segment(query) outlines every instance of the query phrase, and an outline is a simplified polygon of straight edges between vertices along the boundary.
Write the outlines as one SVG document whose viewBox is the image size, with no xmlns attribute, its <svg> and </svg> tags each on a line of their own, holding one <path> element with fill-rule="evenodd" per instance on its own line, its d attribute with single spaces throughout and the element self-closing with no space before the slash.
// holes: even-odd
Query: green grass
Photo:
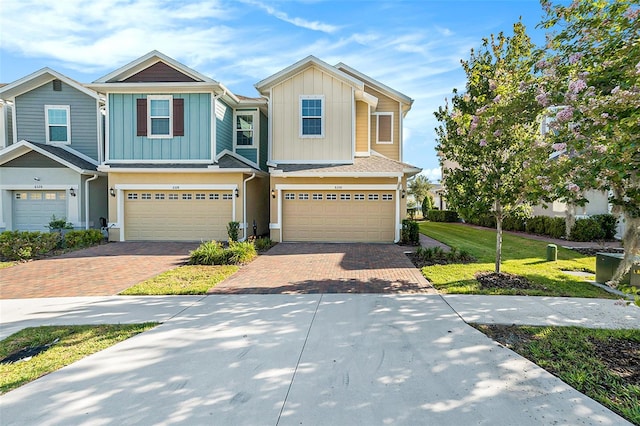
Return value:
<svg viewBox="0 0 640 426">
<path fill-rule="evenodd" d="M 60 339 L 48 349 L 28 360 L 7 364 L 0 364 L 0 393 L 5 393 L 22 385 L 61 368 L 89 355 L 104 349 L 135 335 L 155 327 L 158 323 L 144 323 L 129 325 L 108 325 L 44 326 L 24 329 L 0 341 L 0 360 L 22 349 L 50 344 L 57 339 Z"/>
<path fill-rule="evenodd" d="M 638 370 L 636 349 L 636 361 L 628 354 L 620 353 L 620 347 L 628 347 L 634 344 L 636 348 L 640 341 L 640 330 L 601 330 L 572 327 L 514 327 L 474 325 L 477 329 L 505 345 L 504 337 L 508 336 L 509 342 L 506 346 L 555 375 L 574 388 L 609 408 L 636 425 L 640 425 L 640 387 L 631 375 Z"/>
<path fill-rule="evenodd" d="M 6 268 L 14 265 L 16 263 L 14 262 L 0 262 L 0 269 Z"/>
<path fill-rule="evenodd" d="M 122 295 L 189 295 L 206 294 L 207 291 L 237 271 L 240 267 L 233 265 L 219 265 L 215 266 L 207 265 L 186 265 L 163 273 L 157 276 L 131 287 L 120 293 Z"/>
<path fill-rule="evenodd" d="M 482 289 L 474 277 L 475 273 L 481 271 L 492 272 L 495 268 L 495 255 L 496 235 L 495 231 L 474 228 L 460 224 L 429 222 L 420 222 L 421 233 L 458 249 L 467 251 L 479 261 L 477 263 L 465 264 L 433 265 L 422 268 L 423 275 L 440 291 L 444 293 L 471 294 L 495 294 L 510 295 L 517 294 L 555 296 L 603 298 L 619 298 L 614 295 L 589 284 L 582 278 L 565 274 L 561 270 L 595 272 L 595 257 L 586 257 L 574 251 L 558 247 L 558 260 L 554 262 L 545 261 L 547 243 L 509 234 L 503 234 L 502 260 L 502 271 L 523 276 L 541 288 L 525 290 L 505 289 Z"/>
</svg>

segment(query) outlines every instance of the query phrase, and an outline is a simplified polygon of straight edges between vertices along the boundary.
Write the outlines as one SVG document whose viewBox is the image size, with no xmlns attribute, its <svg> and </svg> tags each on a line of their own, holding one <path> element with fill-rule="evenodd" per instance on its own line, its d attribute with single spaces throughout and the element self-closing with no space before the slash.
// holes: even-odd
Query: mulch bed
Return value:
<svg viewBox="0 0 640 426">
<path fill-rule="evenodd" d="M 597 253 L 620 253 L 620 254 L 624 253 L 624 249 L 622 248 L 603 247 L 599 248 L 583 247 L 572 247 L 570 249 L 580 253 L 587 256 L 596 256 Z"/>
<path fill-rule="evenodd" d="M 526 277 L 516 275 L 507 273 L 485 272 L 479 272 L 475 274 L 476 280 L 480 283 L 482 289 L 493 289 L 497 288 L 504 289 L 516 289 L 520 290 L 529 289 L 536 289 L 547 290 L 547 288 L 530 282 Z"/>
</svg>

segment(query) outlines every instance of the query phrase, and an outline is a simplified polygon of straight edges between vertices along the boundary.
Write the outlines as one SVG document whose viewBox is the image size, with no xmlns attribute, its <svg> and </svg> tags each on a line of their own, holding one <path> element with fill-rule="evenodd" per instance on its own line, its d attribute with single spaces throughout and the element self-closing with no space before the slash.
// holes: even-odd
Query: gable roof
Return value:
<svg viewBox="0 0 640 426">
<path fill-rule="evenodd" d="M 121 82 L 159 62 L 163 62 L 183 74 L 198 82 L 205 82 L 219 84 L 218 82 L 184 65 L 156 50 L 153 50 L 145 55 L 94 81 L 94 83 L 114 83 Z"/>
<path fill-rule="evenodd" d="M 97 170 L 97 165 L 82 157 L 79 153 L 77 154 L 64 147 L 60 146 L 32 142 L 25 140 L 21 141 L 8 147 L 0 152 L 0 165 L 4 164 L 29 152 L 34 151 L 73 170 L 78 173 L 83 174 L 95 174 Z"/>
<path fill-rule="evenodd" d="M 66 84 L 87 95 L 98 100 L 100 99 L 98 93 L 78 82 L 69 78 L 62 74 L 47 67 L 46 67 L 11 83 L 4 86 L 0 87 L 0 98 L 5 99 L 12 99 L 22 94 L 30 91 L 56 79 L 60 80 Z"/>
<path fill-rule="evenodd" d="M 423 170 L 415 166 L 388 158 L 374 152 L 370 157 L 355 157 L 353 164 L 278 164 L 274 171 L 302 177 L 318 177 L 322 176 L 329 177 L 333 176 L 337 177 L 354 176 L 401 176 L 405 174 L 412 176 Z"/>
<path fill-rule="evenodd" d="M 349 74 L 354 76 L 366 84 L 378 91 L 409 106 L 410 107 L 414 100 L 402 93 L 385 85 L 382 83 L 358 71 L 341 62 L 335 66 L 337 68 Z"/>
<path fill-rule="evenodd" d="M 256 89 L 263 94 L 270 88 L 288 79 L 310 67 L 316 67 L 338 79 L 351 86 L 360 90 L 364 90 L 364 86 L 362 82 L 319 59 L 311 55 L 268 77 L 255 84 Z"/>
</svg>

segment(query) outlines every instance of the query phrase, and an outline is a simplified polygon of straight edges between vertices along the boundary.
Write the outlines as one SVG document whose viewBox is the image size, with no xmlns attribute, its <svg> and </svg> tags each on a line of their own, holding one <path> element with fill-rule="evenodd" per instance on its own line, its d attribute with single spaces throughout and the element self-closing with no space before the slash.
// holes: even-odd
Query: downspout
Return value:
<svg viewBox="0 0 640 426">
<path fill-rule="evenodd" d="M 212 110 L 211 112 L 212 116 L 212 120 L 211 127 L 212 125 L 211 134 L 211 150 L 212 148 L 211 159 L 215 164 L 217 155 L 217 112 L 216 110 L 217 100 L 226 95 L 227 92 L 225 88 L 222 94 L 217 94 L 214 92 L 212 92 L 213 96 L 211 101 L 212 105 Z"/>
<path fill-rule="evenodd" d="M 100 177 L 96 174 L 95 174 L 90 178 L 85 181 L 85 229 L 89 230 L 89 182 L 94 180 Z"/>
<path fill-rule="evenodd" d="M 246 193 L 247 195 L 246 186 L 247 182 L 255 178 L 256 174 L 254 172 L 252 175 L 243 181 L 243 228 L 244 228 L 242 241 L 246 241 L 248 237 L 247 236 L 248 223 L 246 222 L 247 218 L 246 203 Z"/>
<path fill-rule="evenodd" d="M 396 192 L 396 226 L 394 243 L 398 243 L 400 240 L 400 229 L 399 227 L 401 223 L 400 214 L 401 193 L 402 189 L 402 176 L 398 176 L 398 184 Z"/>
</svg>

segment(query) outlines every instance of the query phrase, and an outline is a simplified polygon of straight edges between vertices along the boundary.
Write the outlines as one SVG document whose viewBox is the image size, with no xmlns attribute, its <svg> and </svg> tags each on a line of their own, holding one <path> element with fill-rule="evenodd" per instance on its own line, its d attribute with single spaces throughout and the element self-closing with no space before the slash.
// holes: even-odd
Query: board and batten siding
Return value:
<svg viewBox="0 0 640 426">
<path fill-rule="evenodd" d="M 175 136 L 171 138 L 155 138 L 151 139 L 144 136 L 136 136 L 136 101 L 140 98 L 146 98 L 146 94 L 117 94 L 111 93 L 109 97 L 109 160 L 137 160 L 144 161 L 167 160 L 171 161 L 192 160 L 206 160 L 211 158 L 211 99 L 209 93 L 180 94 L 171 94 L 175 98 L 184 98 L 184 121 L 185 131 L 184 136 Z"/>
<path fill-rule="evenodd" d="M 369 152 L 369 128 L 370 126 L 369 121 L 370 117 L 369 106 L 366 102 L 358 101 L 356 103 L 356 153 Z"/>
<path fill-rule="evenodd" d="M 364 91 L 378 98 L 378 102 L 376 110 L 377 113 L 386 112 L 393 112 L 393 144 L 377 144 L 377 117 L 374 115 L 371 116 L 371 146 L 373 150 L 389 158 L 400 161 L 400 122 L 399 109 L 400 103 L 397 101 L 366 85 Z"/>
<path fill-rule="evenodd" d="M 216 121 L 216 156 L 225 150 L 233 152 L 233 109 L 220 99 L 216 99 L 215 113 Z"/>
<path fill-rule="evenodd" d="M 14 112 L 16 116 L 17 136 L 17 142 L 23 139 L 33 142 L 46 143 L 46 136 L 45 105 L 68 105 L 70 109 L 71 140 L 70 147 L 94 159 L 98 159 L 99 132 L 97 103 L 95 99 L 62 82 L 60 91 L 53 91 L 53 82 L 50 82 L 16 97 L 14 107 Z"/>
<path fill-rule="evenodd" d="M 354 98 L 351 86 L 324 72 L 313 66 L 288 79 L 273 87 L 271 92 L 272 106 L 272 159 L 277 162 L 303 162 L 308 161 L 319 162 L 352 161 L 353 153 L 353 106 Z M 324 138 L 300 138 L 300 95 L 324 95 Z"/>
</svg>

